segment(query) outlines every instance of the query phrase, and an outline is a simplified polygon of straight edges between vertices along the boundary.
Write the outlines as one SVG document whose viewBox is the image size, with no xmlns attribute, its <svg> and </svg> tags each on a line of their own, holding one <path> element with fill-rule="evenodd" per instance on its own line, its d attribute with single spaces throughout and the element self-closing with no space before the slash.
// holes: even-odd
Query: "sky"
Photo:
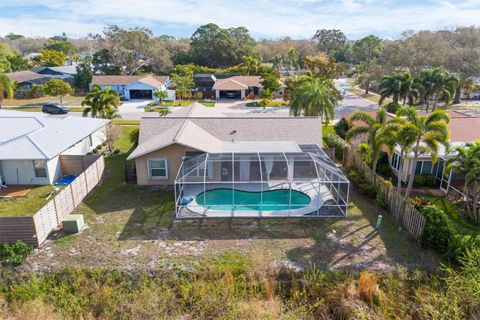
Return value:
<svg viewBox="0 0 480 320">
<path fill-rule="evenodd" d="M 10 32 L 22 34 L 26 36 L 47 36 L 60 35 L 63 31 L 70 37 L 83 37 L 90 33 L 99 33 L 106 25 L 115 24 L 125 28 L 140 26 L 148 27 L 157 35 L 167 34 L 178 37 L 189 37 L 199 25 L 213 22 L 222 27 L 246 26 L 256 39 L 288 37 L 296 39 L 310 38 L 317 29 L 340 29 L 351 39 L 358 39 L 371 34 L 386 38 L 396 38 L 405 30 L 441 29 L 480 24 L 480 0 L 466 0 L 462 1 L 446 0 L 308 0 L 205 0 L 201 1 L 187 0 L 24 0 L 10 1 L 0 0 L 0 35 L 4 36 Z"/>
</svg>

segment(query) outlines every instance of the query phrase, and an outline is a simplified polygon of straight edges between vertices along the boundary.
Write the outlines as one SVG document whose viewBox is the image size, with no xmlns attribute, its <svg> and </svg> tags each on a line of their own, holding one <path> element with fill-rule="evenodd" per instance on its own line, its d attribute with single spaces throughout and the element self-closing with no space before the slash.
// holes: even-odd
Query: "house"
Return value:
<svg viewBox="0 0 480 320">
<path fill-rule="evenodd" d="M 106 140 L 106 134 L 105 127 L 108 120 L 68 116 L 64 118 L 57 118 L 48 116 L 40 113 L 0 110 L 0 157 L 0 181 L 8 185 L 45 185 L 52 184 L 63 175 L 59 158 L 63 155 L 85 155 Z"/>
<path fill-rule="evenodd" d="M 447 192 L 451 189 L 462 190 L 464 178 L 455 174 L 452 170 L 448 175 L 445 171 L 445 162 L 449 155 L 449 151 L 442 147 L 439 151 L 437 162 L 433 163 L 429 154 L 421 154 L 414 170 L 416 175 L 433 175 L 439 184 L 442 191 Z M 449 111 L 450 121 L 448 125 L 450 132 L 450 147 L 453 148 L 463 145 L 468 142 L 480 140 L 480 116 L 474 114 L 470 114 L 463 111 Z M 390 164 L 392 169 L 397 176 L 400 176 L 403 182 L 407 182 L 410 176 L 410 172 L 412 163 L 412 155 L 407 155 L 403 160 L 400 156 L 400 151 L 396 149 L 390 159 Z M 402 171 L 399 173 L 400 164 L 402 164 Z"/>
<path fill-rule="evenodd" d="M 71 65 L 66 66 L 46 67 L 37 67 L 32 69 L 32 71 L 45 76 L 52 78 L 60 79 L 65 81 L 73 85 L 74 83 L 74 79 L 77 73 L 76 66 L 72 65 Z"/>
<path fill-rule="evenodd" d="M 26 92 L 31 89 L 34 84 L 43 84 L 51 78 L 49 77 L 35 72 L 29 71 L 20 71 L 16 72 L 8 73 L 6 75 L 11 79 L 17 82 L 16 90 L 15 95 L 20 96 Z"/>
<path fill-rule="evenodd" d="M 251 93 L 256 96 L 260 97 L 262 93 L 263 87 L 261 83 L 261 76 L 234 76 L 223 79 L 218 79 L 215 83 L 212 88 L 215 92 L 215 99 L 244 99 Z M 282 87 L 280 91 L 273 94 L 278 97 L 283 95 L 283 91 L 285 87 L 282 82 L 281 87 Z"/>
<path fill-rule="evenodd" d="M 156 99 L 154 92 L 160 90 L 166 90 L 169 97 L 163 100 L 175 100 L 175 92 L 172 90 L 167 90 L 170 80 L 168 76 L 162 76 L 144 75 L 140 76 L 120 75 L 112 75 L 106 76 L 94 75 L 90 86 L 97 84 L 104 88 L 109 87 L 118 93 L 120 97 L 124 98 L 126 100 L 140 99 L 151 100 Z"/>
<path fill-rule="evenodd" d="M 346 216 L 347 210 L 349 181 L 321 149 L 322 143 L 321 120 L 316 117 L 282 117 L 238 118 L 219 115 L 209 117 L 199 110 L 201 106 L 197 104 L 183 109 L 183 113 L 159 118 L 141 118 L 140 124 L 139 144 L 127 159 L 134 161 L 138 185 L 174 187 L 177 218 L 200 217 L 237 217 Z"/>
<path fill-rule="evenodd" d="M 202 92 L 204 98 L 209 99 L 213 99 L 215 98 L 215 94 L 213 90 L 213 87 L 216 81 L 217 81 L 217 77 L 212 73 L 202 73 L 200 74 L 195 74 L 193 78 L 193 80 L 195 84 L 196 91 L 201 92 Z"/>
</svg>

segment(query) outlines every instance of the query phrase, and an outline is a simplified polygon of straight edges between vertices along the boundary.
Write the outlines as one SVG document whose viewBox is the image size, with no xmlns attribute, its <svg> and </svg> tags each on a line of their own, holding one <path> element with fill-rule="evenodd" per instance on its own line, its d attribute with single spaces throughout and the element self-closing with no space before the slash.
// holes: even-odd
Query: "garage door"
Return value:
<svg viewBox="0 0 480 320">
<path fill-rule="evenodd" d="M 241 91 L 239 90 L 221 90 L 220 93 L 220 98 L 223 99 L 241 99 Z"/>
<path fill-rule="evenodd" d="M 152 90 L 130 90 L 130 99 L 152 99 Z"/>
</svg>

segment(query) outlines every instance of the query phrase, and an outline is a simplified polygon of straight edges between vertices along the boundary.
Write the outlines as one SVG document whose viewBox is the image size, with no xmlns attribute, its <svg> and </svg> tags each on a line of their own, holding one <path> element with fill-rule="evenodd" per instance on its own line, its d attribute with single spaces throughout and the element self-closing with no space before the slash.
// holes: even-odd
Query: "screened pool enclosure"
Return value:
<svg viewBox="0 0 480 320">
<path fill-rule="evenodd" d="M 349 196 L 349 182 L 343 173 L 317 145 L 301 145 L 302 152 L 288 153 L 284 152 L 270 153 L 206 153 L 189 157 L 185 157 L 175 180 L 176 218 L 227 217 L 319 217 L 346 216 Z"/>
</svg>

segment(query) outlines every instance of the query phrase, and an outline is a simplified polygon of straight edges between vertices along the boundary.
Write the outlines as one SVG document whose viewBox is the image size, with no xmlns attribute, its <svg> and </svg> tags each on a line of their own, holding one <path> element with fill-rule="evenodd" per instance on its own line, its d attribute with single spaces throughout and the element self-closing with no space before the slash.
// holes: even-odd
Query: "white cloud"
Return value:
<svg viewBox="0 0 480 320">
<path fill-rule="evenodd" d="M 174 26 L 176 30 L 186 27 L 190 29 L 212 21 L 224 27 L 244 25 L 257 37 L 274 37 L 289 36 L 297 38 L 309 38 L 318 28 L 334 28 L 343 30 L 350 38 L 358 38 L 372 33 L 392 37 L 407 29 L 433 29 L 478 23 L 480 15 L 480 4 L 479 0 L 410 2 L 406 4 L 399 1 L 389 0 L 385 1 L 375 0 L 302 0 L 298 1 L 278 0 L 242 0 L 223 1 L 217 0 L 205 0 L 201 2 L 190 0 L 82 0 L 63 1 L 59 0 L 22 0 L 22 5 L 47 7 L 51 12 L 49 17 L 33 18 L 29 15 L 12 18 L 0 18 L 0 30 L 4 30 L 34 34 L 52 35 L 63 31 L 73 35 L 83 35 L 89 32 L 99 31 L 104 24 L 118 23 L 124 26 L 146 25 L 159 31 L 163 25 L 167 30 Z M 191 32 L 184 32 L 182 36 L 188 36 Z M 16 7 L 11 2 L 9 7 Z M 0 12 L 4 5 L 0 4 Z"/>
</svg>

